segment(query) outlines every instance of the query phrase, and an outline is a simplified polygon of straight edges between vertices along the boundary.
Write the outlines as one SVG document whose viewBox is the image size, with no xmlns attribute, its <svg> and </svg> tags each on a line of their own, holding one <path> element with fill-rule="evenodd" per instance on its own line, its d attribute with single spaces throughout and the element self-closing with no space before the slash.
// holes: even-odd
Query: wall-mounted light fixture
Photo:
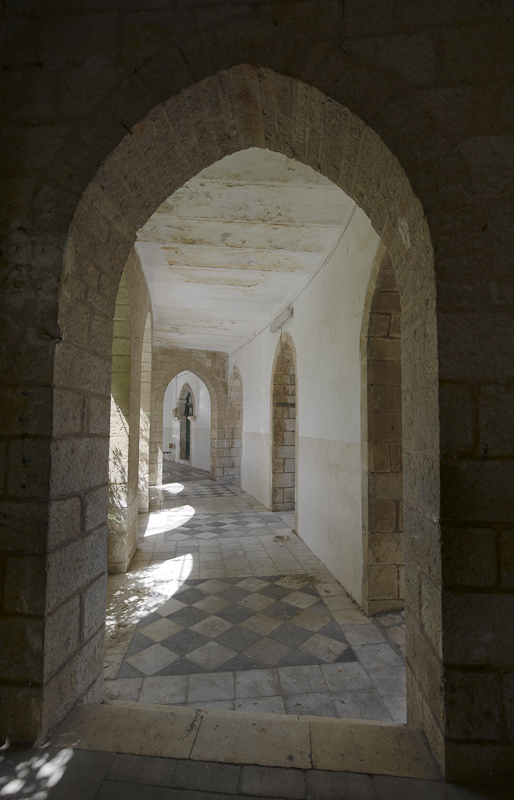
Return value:
<svg viewBox="0 0 514 800">
<path fill-rule="evenodd" d="M 277 330 L 281 328 L 287 321 L 293 317 L 294 313 L 293 306 L 288 306 L 270 325 L 270 332 L 273 333 Z"/>
</svg>

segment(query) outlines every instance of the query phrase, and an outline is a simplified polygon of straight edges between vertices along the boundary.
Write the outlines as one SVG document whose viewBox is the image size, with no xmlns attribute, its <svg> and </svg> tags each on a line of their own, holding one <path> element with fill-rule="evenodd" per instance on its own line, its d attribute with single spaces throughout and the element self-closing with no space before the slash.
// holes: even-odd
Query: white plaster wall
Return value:
<svg viewBox="0 0 514 800">
<path fill-rule="evenodd" d="M 170 442 L 174 444 L 173 453 L 175 460 L 179 461 L 180 425 L 179 420 L 173 417 L 173 410 L 177 404 L 177 399 L 185 383 L 190 385 L 194 398 L 196 420 L 191 422 L 191 466 L 210 471 L 210 439 L 211 417 L 211 403 L 208 389 L 201 379 L 191 372 L 183 372 L 172 379 L 165 393 L 163 409 L 163 450 L 168 451 Z"/>
<path fill-rule="evenodd" d="M 363 308 L 370 275 L 380 240 L 363 212 L 357 208 L 350 223 L 333 254 L 294 303 L 294 317 L 283 327 L 292 335 L 297 357 L 297 432 L 298 534 L 359 603 L 362 599 L 362 584 L 361 451 L 360 404 L 361 400 L 360 339 Z M 242 487 L 269 507 L 271 478 L 270 423 L 272 363 L 280 333 L 271 334 L 268 328 L 232 356 L 230 366 L 236 362 L 242 374 L 244 403 L 243 426 Z"/>
</svg>

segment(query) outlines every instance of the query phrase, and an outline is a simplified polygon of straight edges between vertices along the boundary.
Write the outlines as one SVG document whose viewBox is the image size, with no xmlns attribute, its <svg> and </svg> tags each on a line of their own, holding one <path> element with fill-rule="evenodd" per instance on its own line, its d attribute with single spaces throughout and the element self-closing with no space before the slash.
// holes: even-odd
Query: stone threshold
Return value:
<svg viewBox="0 0 514 800">
<path fill-rule="evenodd" d="M 55 747 L 214 762 L 335 771 L 427 779 L 440 779 L 440 775 L 421 731 L 408 726 L 389 723 L 314 717 L 300 717 L 251 712 L 202 710 L 189 708 L 129 703 L 78 705 L 50 738 L 49 745 Z"/>
</svg>

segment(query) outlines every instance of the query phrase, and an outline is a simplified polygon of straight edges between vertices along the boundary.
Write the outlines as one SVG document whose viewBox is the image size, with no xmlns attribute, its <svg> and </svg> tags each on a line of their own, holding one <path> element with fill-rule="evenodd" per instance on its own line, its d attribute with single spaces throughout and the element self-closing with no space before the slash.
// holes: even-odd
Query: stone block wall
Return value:
<svg viewBox="0 0 514 800">
<path fill-rule="evenodd" d="M 403 608 L 405 601 L 403 517 L 402 421 L 401 352 L 400 348 L 401 320 L 400 298 L 397 290 L 395 277 L 390 260 L 386 256 L 380 268 L 371 304 L 366 341 L 366 385 L 367 399 L 365 416 L 367 469 L 366 480 L 367 494 L 364 498 L 365 507 L 363 515 L 367 521 L 365 533 L 363 596 L 364 608 L 369 614 Z"/>
<path fill-rule="evenodd" d="M 243 389 L 241 376 L 238 367 L 234 366 L 231 372 L 228 389 L 227 414 L 227 449 L 230 460 L 230 465 L 223 468 L 223 479 L 240 485 L 241 481 L 241 471 L 243 424 Z"/>
<path fill-rule="evenodd" d="M 402 413 L 409 720 L 424 729 L 444 772 L 450 778 L 501 780 L 511 773 L 514 745 L 511 681 L 514 659 L 499 622 L 512 617 L 513 455 L 510 436 L 510 388 L 514 380 L 512 261 L 514 242 L 512 159 L 514 118 L 512 18 L 504 2 L 371 3 L 318 1 L 308 14 L 304 3 L 179 4 L 176 9 L 127 9 L 110 0 L 92 10 L 69 3 L 63 11 L 49 0 L 36 4 L 4 4 L 1 175 L 5 199 L 0 220 L 3 249 L 2 313 L 1 548 L 3 591 L 1 601 L 0 728 L 21 740 L 45 735 L 78 700 L 94 696 L 101 670 L 101 605 L 94 601 L 105 571 L 109 391 L 113 317 L 118 284 L 138 230 L 162 201 L 206 165 L 237 149 L 259 145 L 301 160 L 339 184 L 367 213 L 391 256 L 402 304 Z M 479 698 L 487 696 L 493 719 L 485 725 Z M 480 570 L 471 567 L 467 553 L 477 548 Z M 54 632 L 66 631 L 67 646 Z"/>
<path fill-rule="evenodd" d="M 272 382 L 272 511 L 294 510 L 296 506 L 296 371 L 295 358 L 291 339 L 288 333 L 283 332 L 278 345 L 273 367 Z"/>
</svg>

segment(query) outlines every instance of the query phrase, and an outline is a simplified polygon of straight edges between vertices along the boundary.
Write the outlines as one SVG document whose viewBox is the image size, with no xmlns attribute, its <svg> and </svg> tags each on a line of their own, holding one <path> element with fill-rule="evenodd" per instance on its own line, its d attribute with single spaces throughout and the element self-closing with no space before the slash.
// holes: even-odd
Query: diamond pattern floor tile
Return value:
<svg viewBox="0 0 514 800">
<path fill-rule="evenodd" d="M 164 476 L 171 483 L 151 490 L 151 514 L 141 516 L 139 548 L 128 576 L 109 577 L 110 618 L 116 621 L 116 608 L 123 608 L 123 618 L 128 616 L 122 598 L 137 597 L 138 573 L 153 564 L 173 566 L 177 559 L 188 559 L 192 572 L 170 581 L 171 593 L 147 604 L 131 622 L 133 629 L 108 632 L 106 658 L 109 697 L 124 699 L 123 692 L 140 701 L 276 713 L 309 714 L 403 721 L 405 710 L 405 671 L 403 666 L 404 618 L 401 613 L 383 614 L 379 625 L 370 624 L 362 614 L 362 624 L 341 629 L 318 591 L 345 596 L 330 574 L 291 531 L 295 515 L 270 512 L 235 486 L 211 482 L 207 473 L 173 464 L 164 466 Z M 183 505 L 190 505 L 197 511 L 191 519 L 181 518 Z M 140 596 L 151 595 L 147 582 L 142 584 Z M 352 614 L 358 618 L 359 610 L 347 600 Z M 178 495 L 171 484 L 180 483 L 184 489 Z M 137 680 L 137 693 L 131 686 Z"/>
</svg>

